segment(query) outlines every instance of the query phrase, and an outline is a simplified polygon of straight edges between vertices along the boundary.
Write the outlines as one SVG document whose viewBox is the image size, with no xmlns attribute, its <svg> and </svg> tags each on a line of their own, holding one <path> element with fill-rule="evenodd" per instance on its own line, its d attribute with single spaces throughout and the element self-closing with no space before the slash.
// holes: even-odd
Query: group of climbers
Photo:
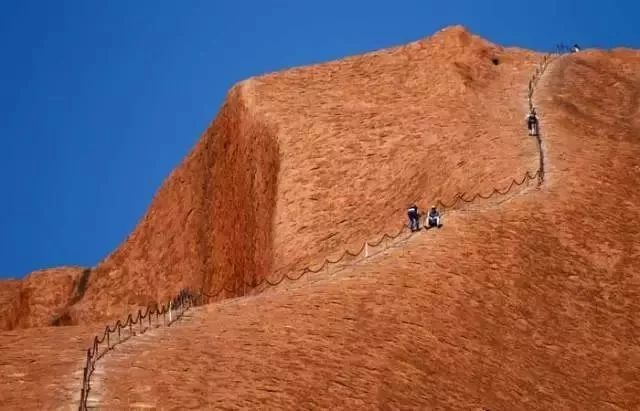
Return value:
<svg viewBox="0 0 640 411">
<path fill-rule="evenodd" d="M 409 222 L 409 226 L 412 232 L 419 231 L 420 229 L 420 219 L 421 215 L 418 208 L 415 204 L 412 204 L 407 211 Z M 530 136 L 539 136 L 539 127 L 537 114 L 535 108 L 532 107 L 529 113 L 526 117 L 526 121 Z M 439 228 L 442 227 L 440 214 L 434 204 L 427 215 L 424 226 L 428 229 L 435 227 Z M 577 52 L 581 49 L 576 45 L 574 45 L 573 52 Z"/>
<path fill-rule="evenodd" d="M 408 208 L 407 212 L 409 220 L 409 226 L 412 232 L 419 231 L 420 229 L 420 219 L 421 215 L 417 206 L 414 204 Z M 434 204 L 429 212 L 426 217 L 424 226 L 428 229 L 435 227 L 440 228 L 442 227 L 440 214 Z"/>
<path fill-rule="evenodd" d="M 416 204 L 412 204 L 407 210 L 407 213 L 409 221 L 409 226 L 412 232 L 420 231 L 420 220 L 421 214 Z M 435 227 L 440 228 L 442 227 L 440 214 L 434 204 L 430 210 L 426 217 L 424 226 L 428 229 Z M 530 136 L 538 136 L 539 132 L 537 113 L 533 107 L 526 117 L 527 125 Z"/>
</svg>

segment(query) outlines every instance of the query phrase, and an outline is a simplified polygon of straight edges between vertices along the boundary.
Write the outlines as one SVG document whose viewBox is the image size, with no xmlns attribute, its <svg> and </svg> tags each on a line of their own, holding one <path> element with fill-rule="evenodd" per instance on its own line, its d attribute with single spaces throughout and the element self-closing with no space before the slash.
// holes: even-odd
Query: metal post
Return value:
<svg viewBox="0 0 640 411">
<path fill-rule="evenodd" d="M 83 374 L 83 383 L 81 391 L 81 407 L 83 407 L 85 402 L 85 398 L 87 394 L 86 392 L 87 376 L 87 367 L 84 367 Z"/>
</svg>

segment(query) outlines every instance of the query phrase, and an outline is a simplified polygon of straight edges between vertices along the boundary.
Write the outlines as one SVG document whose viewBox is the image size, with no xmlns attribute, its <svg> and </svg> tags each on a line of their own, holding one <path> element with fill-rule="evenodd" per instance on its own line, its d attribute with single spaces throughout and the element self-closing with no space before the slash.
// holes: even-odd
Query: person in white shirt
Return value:
<svg viewBox="0 0 640 411">
<path fill-rule="evenodd" d="M 434 205 L 433 205 L 427 216 L 427 220 L 426 223 L 427 229 L 434 227 L 440 228 L 442 227 L 440 214 L 437 210 L 436 206 Z"/>
</svg>

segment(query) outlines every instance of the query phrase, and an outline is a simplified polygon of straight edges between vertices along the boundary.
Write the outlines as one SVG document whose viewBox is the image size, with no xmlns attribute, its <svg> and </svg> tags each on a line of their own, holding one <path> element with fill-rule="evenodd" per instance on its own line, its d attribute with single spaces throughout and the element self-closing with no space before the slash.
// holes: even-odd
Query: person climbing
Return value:
<svg viewBox="0 0 640 411">
<path fill-rule="evenodd" d="M 576 53 L 580 51 L 581 50 L 579 46 L 576 44 L 575 43 L 571 50 L 573 52 L 571 53 Z"/>
<path fill-rule="evenodd" d="M 434 227 L 440 228 L 442 227 L 440 214 L 437 210 L 436 206 L 434 205 L 433 205 L 430 210 L 427 217 L 427 229 Z"/>
<path fill-rule="evenodd" d="M 529 133 L 530 136 L 537 136 L 538 134 L 538 121 L 536 112 L 535 108 L 532 108 L 531 112 L 526 117 Z"/>
<path fill-rule="evenodd" d="M 418 231 L 420 230 L 419 223 L 419 216 L 420 216 L 418 208 L 415 204 L 413 204 L 408 208 L 407 212 L 409 220 L 409 226 L 412 232 Z"/>
</svg>

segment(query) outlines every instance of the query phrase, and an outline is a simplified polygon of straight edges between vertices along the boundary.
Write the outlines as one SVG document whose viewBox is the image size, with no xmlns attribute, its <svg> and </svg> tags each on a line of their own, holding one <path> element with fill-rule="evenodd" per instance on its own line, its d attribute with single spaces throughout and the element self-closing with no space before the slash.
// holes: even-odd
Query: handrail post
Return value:
<svg viewBox="0 0 640 411">
<path fill-rule="evenodd" d="M 81 391 L 81 409 L 85 402 L 85 397 L 87 394 L 86 390 L 87 380 L 87 368 L 85 365 L 83 372 L 83 383 Z"/>
</svg>

